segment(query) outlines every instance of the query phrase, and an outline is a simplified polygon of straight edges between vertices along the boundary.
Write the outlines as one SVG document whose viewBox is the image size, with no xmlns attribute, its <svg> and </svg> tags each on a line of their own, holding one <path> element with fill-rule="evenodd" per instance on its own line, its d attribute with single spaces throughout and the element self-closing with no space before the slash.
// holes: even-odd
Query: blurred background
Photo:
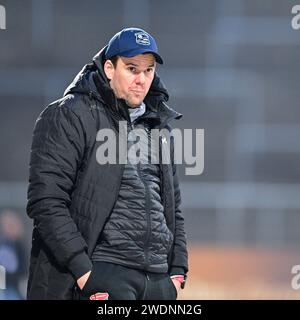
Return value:
<svg viewBox="0 0 300 320">
<path fill-rule="evenodd" d="M 300 263 L 299 247 L 300 237 L 300 168 L 300 125 L 299 121 L 300 81 L 300 30 L 294 30 L 291 25 L 293 7 L 298 1 L 280 0 L 205 0 L 165 1 L 153 0 L 119 0 L 112 1 L 90 0 L 0 0 L 6 11 L 6 30 L 0 30 L 0 145 L 1 155 L 0 178 L 0 264 L 6 268 L 7 290 L 0 290 L 0 299 L 24 299 L 28 269 L 32 224 L 25 211 L 30 148 L 34 123 L 40 112 L 51 102 L 61 97 L 64 90 L 78 72 L 108 41 L 113 35 L 124 27 L 133 26 L 144 28 L 155 37 L 166 64 L 157 70 L 171 94 L 170 105 L 185 116 L 175 125 L 179 128 L 205 129 L 205 159 L 203 175 L 185 176 L 185 165 L 180 166 L 182 196 L 189 247 L 190 267 L 187 288 L 179 294 L 179 299 L 300 299 L 300 291 L 292 288 L 292 267 Z"/>
</svg>

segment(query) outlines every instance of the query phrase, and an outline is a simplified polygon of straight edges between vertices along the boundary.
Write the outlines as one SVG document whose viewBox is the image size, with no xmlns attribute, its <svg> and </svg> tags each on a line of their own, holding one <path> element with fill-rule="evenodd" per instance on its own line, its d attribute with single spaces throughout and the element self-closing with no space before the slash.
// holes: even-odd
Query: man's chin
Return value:
<svg viewBox="0 0 300 320">
<path fill-rule="evenodd" d="M 129 107 L 134 108 L 140 107 L 140 105 L 141 105 L 143 101 L 126 101 L 126 103 Z"/>
</svg>

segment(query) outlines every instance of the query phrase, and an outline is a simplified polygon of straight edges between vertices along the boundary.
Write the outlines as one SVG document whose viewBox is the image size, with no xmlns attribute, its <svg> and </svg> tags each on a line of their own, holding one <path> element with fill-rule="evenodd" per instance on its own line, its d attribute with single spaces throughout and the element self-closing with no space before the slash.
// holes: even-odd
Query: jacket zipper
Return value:
<svg viewBox="0 0 300 320">
<path fill-rule="evenodd" d="M 145 243 L 144 247 L 145 255 L 145 267 L 148 267 L 149 263 L 148 258 L 149 260 L 149 246 L 149 242 L 151 230 L 150 203 L 150 195 L 149 188 L 147 184 L 142 176 L 141 172 L 140 163 L 138 163 L 137 166 L 137 170 L 139 177 L 144 185 L 145 189 L 145 207 L 147 222 L 147 227 Z"/>
<path fill-rule="evenodd" d="M 162 155 L 162 139 L 163 138 L 159 137 L 159 162 L 160 178 L 161 194 L 161 198 L 164 211 L 165 209 L 165 204 L 164 189 L 163 172 Z"/>
<path fill-rule="evenodd" d="M 137 173 L 145 188 L 145 207 L 147 222 L 147 226 L 145 242 L 144 246 L 145 258 L 145 267 L 147 268 L 149 264 L 149 243 L 151 232 L 151 222 L 150 193 L 149 187 L 144 179 L 142 175 L 141 168 L 141 164 L 139 161 L 137 164 Z M 145 126 L 146 133 L 147 131 L 148 138 L 149 140 L 149 132 Z M 132 130 L 133 128 L 133 124 L 130 120 L 130 124 Z M 149 147 L 149 146 L 150 145 L 146 146 Z M 148 279 L 148 274 L 147 277 Z"/>
</svg>

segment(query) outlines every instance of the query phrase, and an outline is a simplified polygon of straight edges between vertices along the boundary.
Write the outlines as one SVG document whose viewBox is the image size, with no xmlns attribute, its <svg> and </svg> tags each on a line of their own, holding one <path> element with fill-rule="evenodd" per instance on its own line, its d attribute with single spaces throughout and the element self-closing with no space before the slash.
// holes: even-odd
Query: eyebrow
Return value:
<svg viewBox="0 0 300 320">
<path fill-rule="evenodd" d="M 127 66 L 132 66 L 139 67 L 137 64 L 130 62 L 124 64 Z M 148 65 L 148 69 L 150 67 L 154 67 L 154 63 L 150 65 Z"/>
</svg>

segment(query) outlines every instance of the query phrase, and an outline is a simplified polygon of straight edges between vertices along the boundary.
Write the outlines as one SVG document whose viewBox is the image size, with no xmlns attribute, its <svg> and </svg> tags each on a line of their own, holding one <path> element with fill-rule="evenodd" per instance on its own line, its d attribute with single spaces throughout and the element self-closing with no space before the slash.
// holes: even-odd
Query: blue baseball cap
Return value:
<svg viewBox="0 0 300 320">
<path fill-rule="evenodd" d="M 138 28 L 125 28 L 119 32 L 114 35 L 109 42 L 105 52 L 105 58 L 109 59 L 114 56 L 118 56 L 131 57 L 141 54 L 146 53 L 152 53 L 158 63 L 163 64 L 163 61 L 161 57 L 158 53 L 158 49 L 154 38 L 148 33 L 142 29 Z"/>
</svg>

